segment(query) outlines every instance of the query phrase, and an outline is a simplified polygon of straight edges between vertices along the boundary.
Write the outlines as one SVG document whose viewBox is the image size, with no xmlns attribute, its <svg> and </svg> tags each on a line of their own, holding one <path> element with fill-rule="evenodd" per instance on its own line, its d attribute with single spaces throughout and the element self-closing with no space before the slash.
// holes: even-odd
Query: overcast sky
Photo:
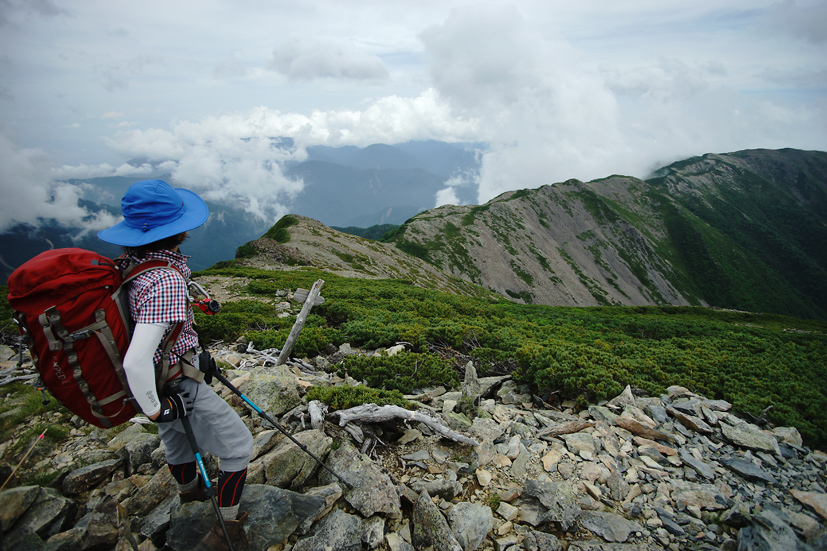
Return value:
<svg viewBox="0 0 827 551">
<path fill-rule="evenodd" d="M 457 2 L 452 0 L 381 1 L 342 0 L 146 0 L 139 2 L 92 0 L 0 0 L 0 230 L 41 217 L 70 221 L 84 213 L 76 204 L 85 191 L 60 180 L 119 174 L 141 179 L 147 168 L 122 164 L 138 156 L 166 162 L 176 183 L 210 199 L 238 202 L 254 213 L 273 219 L 290 211 L 290 200 L 303 186 L 282 176 L 280 162 L 303 158 L 306 145 L 366 145 L 430 139 L 488 143 L 478 175 L 456 175 L 435 198 L 435 204 L 455 201 L 454 186 L 475 186 L 480 204 L 507 190 L 534 187 L 575 178 L 586 181 L 618 173 L 644 178 L 655 168 L 689 156 L 754 148 L 827 150 L 827 1 L 691 0 Z M 297 147 L 290 151 L 272 150 L 268 137 L 292 137 Z"/>
</svg>

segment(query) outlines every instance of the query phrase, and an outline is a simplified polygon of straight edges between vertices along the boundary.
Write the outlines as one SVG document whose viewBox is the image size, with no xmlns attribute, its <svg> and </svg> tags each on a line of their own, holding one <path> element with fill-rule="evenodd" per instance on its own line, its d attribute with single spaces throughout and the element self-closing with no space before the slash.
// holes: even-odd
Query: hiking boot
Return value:
<svg viewBox="0 0 827 551">
<path fill-rule="evenodd" d="M 229 551 L 224 534 L 222 530 L 220 522 L 216 520 L 199 544 L 195 551 Z M 234 550 L 246 548 L 249 544 L 243 525 L 247 518 L 248 514 L 246 511 L 241 511 L 236 520 L 230 521 L 224 521 L 226 527 Z"/>
<path fill-rule="evenodd" d="M 209 499 L 209 497 L 206 492 L 203 481 L 199 476 L 198 483 L 194 489 L 184 492 L 179 493 L 180 502 L 183 504 L 195 501 L 205 501 Z"/>
</svg>

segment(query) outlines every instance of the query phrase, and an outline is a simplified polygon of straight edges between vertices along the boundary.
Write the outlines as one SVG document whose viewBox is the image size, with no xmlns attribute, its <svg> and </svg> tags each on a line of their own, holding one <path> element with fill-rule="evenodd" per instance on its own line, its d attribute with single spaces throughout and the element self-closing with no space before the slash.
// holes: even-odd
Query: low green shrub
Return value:
<svg viewBox="0 0 827 551">
<path fill-rule="evenodd" d="M 415 353 L 404 351 L 392 356 L 378 354 L 370 357 L 366 356 L 347 356 L 343 361 L 343 366 L 350 376 L 358 380 L 364 380 L 372 388 L 395 389 L 405 393 L 410 393 L 414 390 L 442 385 L 449 389 L 456 386 L 460 383 L 458 377 L 451 363 L 443 360 L 435 354 L 429 353 Z"/>
<path fill-rule="evenodd" d="M 408 409 L 412 409 L 413 405 L 403 398 L 402 394 L 397 390 L 384 390 L 367 387 L 363 385 L 353 386 L 342 385 L 334 387 L 324 387 L 314 386 L 309 388 L 306 396 L 308 401 L 317 400 L 326 404 L 333 410 L 341 410 L 372 403 L 379 406 L 394 405 Z"/>
</svg>

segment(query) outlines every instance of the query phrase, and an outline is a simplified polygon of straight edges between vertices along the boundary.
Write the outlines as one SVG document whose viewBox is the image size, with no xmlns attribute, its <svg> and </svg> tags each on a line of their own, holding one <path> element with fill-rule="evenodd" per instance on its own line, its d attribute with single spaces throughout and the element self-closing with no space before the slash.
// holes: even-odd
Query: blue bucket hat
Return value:
<svg viewBox="0 0 827 551">
<path fill-rule="evenodd" d="M 167 182 L 160 180 L 144 180 L 131 185 L 125 194 L 121 203 L 124 220 L 115 225 L 98 233 L 98 237 L 107 242 L 126 247 L 137 247 L 151 243 L 197 228 L 206 222 L 209 216 L 209 210 L 206 204 L 197 194 L 185 189 L 173 189 Z"/>
</svg>

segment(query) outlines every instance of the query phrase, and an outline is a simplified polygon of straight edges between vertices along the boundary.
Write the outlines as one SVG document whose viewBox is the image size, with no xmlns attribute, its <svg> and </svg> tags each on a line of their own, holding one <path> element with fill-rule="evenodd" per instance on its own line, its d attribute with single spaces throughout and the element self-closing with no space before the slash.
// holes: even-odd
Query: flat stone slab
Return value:
<svg viewBox="0 0 827 551">
<path fill-rule="evenodd" d="M 739 459 L 721 459 L 720 462 L 732 471 L 749 480 L 764 482 L 770 484 L 778 484 L 777 480 L 769 473 L 765 471 L 752 462 L 747 460 Z"/>
</svg>

